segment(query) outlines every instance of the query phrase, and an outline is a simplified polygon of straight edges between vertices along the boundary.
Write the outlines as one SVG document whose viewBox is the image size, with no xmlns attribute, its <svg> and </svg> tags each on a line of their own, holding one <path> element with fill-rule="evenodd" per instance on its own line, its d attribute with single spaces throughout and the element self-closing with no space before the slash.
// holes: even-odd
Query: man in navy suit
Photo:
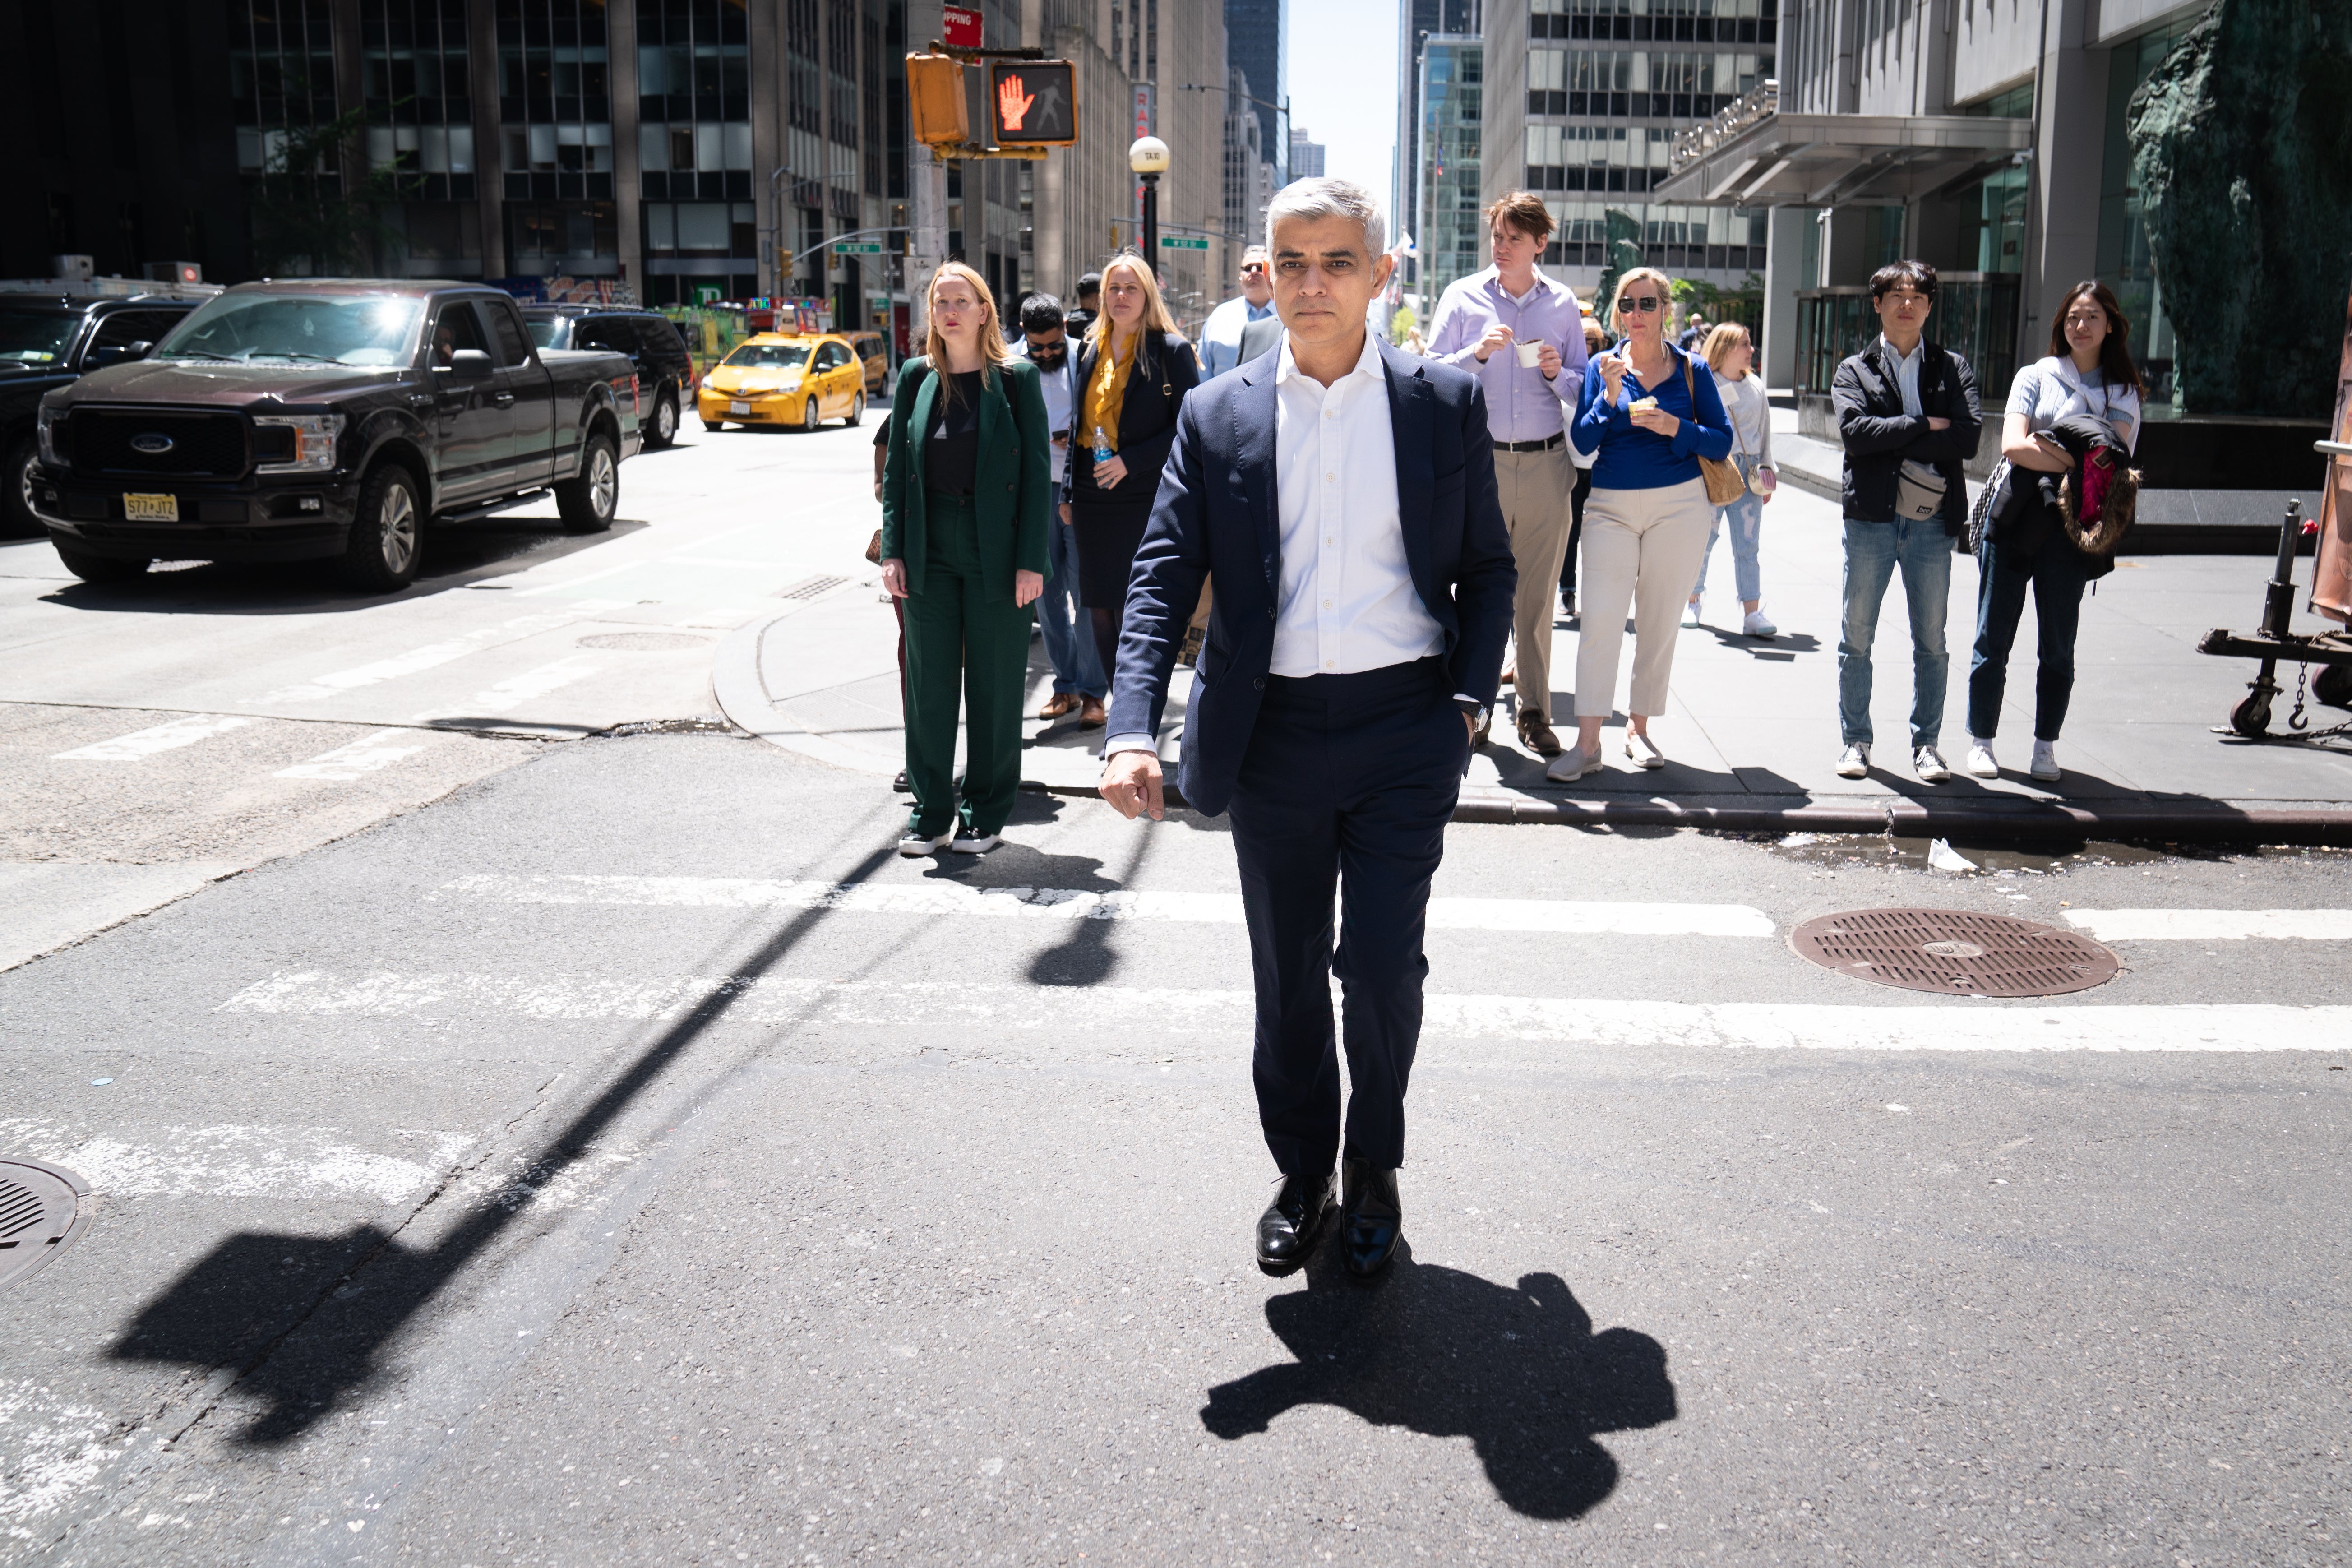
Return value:
<svg viewBox="0 0 2352 1568">
<path fill-rule="evenodd" d="M 1379 1274 L 1400 1241 L 1402 1103 L 1422 1021 L 1426 902 L 1475 731 L 1494 700 L 1512 616 L 1517 574 L 1496 489 L 1481 386 L 1464 371 L 1396 352 L 1367 333 L 1367 307 L 1390 279 L 1377 206 L 1360 186 L 1310 178 L 1278 192 L 1267 212 L 1281 343 L 1188 395 L 1133 574 L 1114 680 L 1101 794 L 1127 816 L 1163 816 L 1162 777 L 1153 744 L 1171 668 L 1204 575 L 1218 586 L 1186 722 L 1180 780 L 1186 802 L 1204 814 L 1230 813 L 1252 952 L 1257 1010 L 1254 1072 L 1265 1136 L 1282 1175 L 1255 1235 L 1260 1266 L 1281 1273 L 1306 1262 L 1339 1191 L 1344 1263 L 1357 1276 Z M 1350 1095 L 1343 1131 L 1329 978 L 1339 975 Z M 1344 900 L 1334 954 L 1334 887 Z"/>
</svg>

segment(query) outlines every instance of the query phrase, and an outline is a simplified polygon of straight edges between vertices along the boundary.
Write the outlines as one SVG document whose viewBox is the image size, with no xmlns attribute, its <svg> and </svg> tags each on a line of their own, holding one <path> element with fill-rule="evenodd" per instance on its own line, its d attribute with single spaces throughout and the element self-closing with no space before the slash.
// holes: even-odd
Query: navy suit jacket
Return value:
<svg viewBox="0 0 2352 1568">
<path fill-rule="evenodd" d="M 1185 399 L 1148 528 L 1133 564 L 1113 686 L 1108 733 L 1156 733 L 1176 656 L 1206 577 L 1214 576 L 1214 603 L 1187 718 L 1178 783 L 1187 803 L 1207 815 L 1222 814 L 1232 796 L 1270 668 L 1280 584 L 1276 377 L 1281 349 L 1276 349 L 1199 386 Z M 1511 626 L 1517 574 L 1496 489 L 1483 391 L 1477 379 L 1458 369 L 1381 345 L 1392 427 L 1401 520 L 1411 577 L 1421 601 L 1443 630 L 1451 690 L 1492 703 Z"/>
</svg>

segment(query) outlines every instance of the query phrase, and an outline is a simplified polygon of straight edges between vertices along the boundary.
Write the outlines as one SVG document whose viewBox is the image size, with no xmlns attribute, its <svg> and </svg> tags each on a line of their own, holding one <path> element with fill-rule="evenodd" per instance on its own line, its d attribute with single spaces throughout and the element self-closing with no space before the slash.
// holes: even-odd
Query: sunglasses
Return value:
<svg viewBox="0 0 2352 1568">
<path fill-rule="evenodd" d="M 1265 264 L 1261 263 L 1244 264 L 1241 270 L 1244 275 L 1265 273 L 1268 269 Z"/>
<path fill-rule="evenodd" d="M 1661 303 L 1659 298 L 1654 295 L 1623 296 L 1617 300 L 1615 309 L 1620 313 L 1650 313 L 1658 310 Z"/>
</svg>

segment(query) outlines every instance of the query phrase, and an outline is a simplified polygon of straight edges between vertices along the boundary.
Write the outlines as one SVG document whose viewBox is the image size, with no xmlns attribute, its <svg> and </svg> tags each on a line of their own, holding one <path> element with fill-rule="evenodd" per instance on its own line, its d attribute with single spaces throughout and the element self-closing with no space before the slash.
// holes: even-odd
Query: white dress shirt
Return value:
<svg viewBox="0 0 2352 1568">
<path fill-rule="evenodd" d="M 1356 365 L 1328 388 L 1297 370 L 1286 332 L 1276 371 L 1276 469 L 1280 551 L 1276 628 L 1269 672 L 1281 678 L 1353 673 L 1418 659 L 1443 649 L 1444 635 L 1412 584 L 1404 548 L 1386 378 L 1379 352 L 1368 334 Z"/>
<path fill-rule="evenodd" d="M 1355 366 L 1328 388 L 1297 370 L 1286 332 L 1276 369 L 1276 477 L 1279 570 L 1271 674 L 1295 678 L 1360 672 L 1416 660 L 1444 650 L 1444 634 L 1412 583 L 1404 545 L 1385 371 L 1378 349 L 1369 334 Z M 1126 733 L 1107 738 L 1103 754 L 1156 748 L 1151 736 Z"/>
<path fill-rule="evenodd" d="M 1919 389 L 1919 378 L 1924 358 L 1925 338 L 1918 340 L 1908 356 L 1903 355 L 1883 333 L 1881 341 L 1887 354 L 1895 363 L 1899 395 L 1905 414 L 1910 416 L 1920 416 L 1923 413 Z"/>
</svg>

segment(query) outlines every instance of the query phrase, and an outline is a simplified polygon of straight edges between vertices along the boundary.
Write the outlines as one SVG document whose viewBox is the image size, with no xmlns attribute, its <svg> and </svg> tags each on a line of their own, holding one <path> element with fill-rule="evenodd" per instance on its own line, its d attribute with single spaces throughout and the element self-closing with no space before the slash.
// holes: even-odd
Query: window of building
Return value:
<svg viewBox="0 0 2352 1568">
<path fill-rule="evenodd" d="M 287 127 L 322 124 L 336 117 L 330 0 L 226 0 L 229 86 L 236 131 L 240 170 L 253 174 L 284 168 Z"/>
<path fill-rule="evenodd" d="M 614 195 L 608 44 L 604 8 L 599 0 L 497 0 L 498 68 L 504 145 L 503 190 L 509 200 L 609 201 Z"/>
<path fill-rule="evenodd" d="M 1763 45 L 1776 42 L 1778 0 L 1530 0 L 1530 37 Z"/>
<path fill-rule="evenodd" d="M 651 199 L 719 201 L 750 200 L 751 190 L 748 20 L 740 0 L 640 0 L 636 14 L 642 194 Z M 816 0 L 786 0 L 788 36 L 795 15 Z"/>
<path fill-rule="evenodd" d="M 2149 390 L 2145 410 L 2149 417 L 2170 416 L 2175 406 L 2175 342 L 2168 304 L 2154 270 L 2145 221 L 2145 203 L 2138 189 L 2125 127 L 2129 99 L 2200 17 L 2190 17 L 2116 47 L 2110 56 L 2095 274 L 2112 289 L 2132 326 L 2128 346 Z"/>
</svg>

